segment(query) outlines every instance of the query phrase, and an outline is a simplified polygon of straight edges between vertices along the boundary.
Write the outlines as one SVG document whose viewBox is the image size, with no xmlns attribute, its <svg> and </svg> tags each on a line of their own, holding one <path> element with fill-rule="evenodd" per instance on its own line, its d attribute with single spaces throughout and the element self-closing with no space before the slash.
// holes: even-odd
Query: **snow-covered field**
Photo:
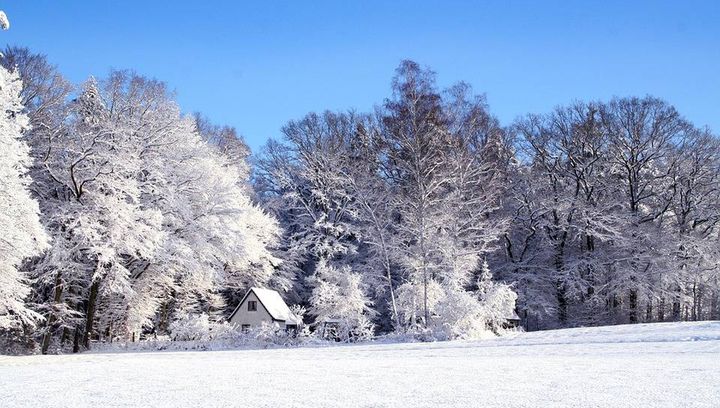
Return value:
<svg viewBox="0 0 720 408">
<path fill-rule="evenodd" d="M 656 324 L 561 330 L 520 334 L 515 337 L 473 342 L 449 342 L 425 344 L 381 344 L 316 348 L 192 352 L 174 352 L 91 354 L 56 356 L 0 357 L 0 407 L 107 407 L 111 406 L 212 407 L 448 407 L 720 407 L 720 322 Z"/>
</svg>

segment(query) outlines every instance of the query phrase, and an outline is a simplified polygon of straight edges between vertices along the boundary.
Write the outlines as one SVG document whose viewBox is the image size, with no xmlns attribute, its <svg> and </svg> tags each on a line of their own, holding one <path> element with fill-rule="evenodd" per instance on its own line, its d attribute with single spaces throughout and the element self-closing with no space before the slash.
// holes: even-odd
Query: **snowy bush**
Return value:
<svg viewBox="0 0 720 408">
<path fill-rule="evenodd" d="M 490 328 L 497 329 L 505 325 L 508 318 L 515 315 L 515 311 L 517 296 L 516 292 L 509 285 L 502 283 L 495 283 L 485 295 L 482 302 L 484 316 L 486 323 Z"/>
<path fill-rule="evenodd" d="M 478 285 L 478 294 L 481 302 L 483 318 L 487 327 L 495 331 L 502 329 L 506 323 L 507 319 L 515 314 L 517 295 L 510 285 L 500 282 L 496 282 L 492 280 L 492 275 L 486 263 L 483 263 L 481 276 Z"/>
<path fill-rule="evenodd" d="M 181 317 L 170 324 L 169 330 L 171 334 L 171 339 L 175 341 L 209 340 L 210 328 L 209 317 L 205 314 L 198 315 L 194 314 L 188 314 Z"/>
<path fill-rule="evenodd" d="M 483 308 L 473 293 L 457 288 L 446 287 L 432 279 L 428 284 L 428 305 L 430 320 L 426 325 L 421 325 L 424 314 L 423 294 L 424 288 L 420 285 L 404 284 L 398 290 L 398 306 L 401 317 L 406 326 L 404 330 L 406 335 L 425 341 L 446 340 L 458 338 L 476 338 L 481 336 L 485 330 L 485 322 L 483 316 Z"/>
<path fill-rule="evenodd" d="M 424 320 L 423 285 L 406 283 L 397 288 L 398 309 L 401 319 L 405 326 L 402 331 L 404 335 L 425 341 L 460 339 L 474 339 L 487 337 L 492 331 L 496 332 L 504 326 L 507 318 L 514 315 L 515 303 L 517 296 L 509 285 L 493 281 L 487 263 L 482 263 L 481 276 L 477 284 L 478 288 L 477 292 L 467 291 L 461 286 L 450 284 L 442 284 L 432 278 L 427 284 L 427 297 L 430 319 L 425 325 L 421 324 Z"/>
<path fill-rule="evenodd" d="M 262 323 L 260 326 L 254 327 L 243 333 L 241 333 L 237 339 L 241 342 L 256 345 L 260 344 L 265 345 L 275 344 L 278 345 L 283 345 L 289 336 L 277 323 L 270 324 L 266 323 Z"/>
<path fill-rule="evenodd" d="M 208 314 L 187 314 L 172 323 L 169 328 L 171 334 L 170 338 L 174 341 L 198 341 L 227 340 L 236 338 L 238 335 L 238 330 L 233 326 L 227 323 L 220 323 L 210 322 Z"/>
<path fill-rule="evenodd" d="M 132 351 L 155 350 L 218 350 L 251 349 L 281 347 L 296 347 L 306 345 L 314 345 L 329 344 L 328 342 L 315 336 L 305 327 L 298 332 L 285 330 L 276 323 L 272 324 L 264 323 L 247 331 L 242 331 L 227 323 L 210 323 L 206 315 L 188 315 L 170 325 L 175 330 L 170 337 L 160 336 L 143 341 L 133 342 L 99 343 L 93 346 L 93 351 Z"/>
<path fill-rule="evenodd" d="M 360 275 L 351 272 L 349 267 L 336 268 L 323 261 L 318 264 L 315 280 L 315 287 L 310 298 L 311 311 L 316 317 L 317 329 L 321 336 L 337 339 L 344 342 L 361 341 L 372 338 L 374 334 L 374 325 L 370 319 L 373 313 L 371 303 L 366 294 L 362 284 Z"/>
<path fill-rule="evenodd" d="M 422 321 L 424 314 L 424 304 L 423 300 L 424 292 L 424 287 L 420 284 L 414 284 L 409 282 L 400 286 L 397 290 L 397 302 L 398 312 L 401 321 L 405 326 L 405 330 L 412 330 Z M 442 286 L 436 280 L 430 280 L 427 286 L 427 294 L 428 308 L 431 314 L 440 300 L 444 295 Z"/>
<path fill-rule="evenodd" d="M 263 347 L 274 346 L 295 346 L 316 340 L 310 333 L 307 327 L 303 327 L 299 332 L 285 330 L 275 323 L 273 324 L 264 323 L 261 325 L 253 328 L 246 332 L 240 334 L 237 338 L 240 344 L 248 346 Z"/>
<path fill-rule="evenodd" d="M 435 335 L 440 340 L 465 339 L 481 338 L 487 335 L 487 327 L 483 307 L 473 293 L 462 290 L 446 290 L 443 297 L 437 304 L 435 310 L 435 316 L 432 318 L 429 326 Z"/>
</svg>

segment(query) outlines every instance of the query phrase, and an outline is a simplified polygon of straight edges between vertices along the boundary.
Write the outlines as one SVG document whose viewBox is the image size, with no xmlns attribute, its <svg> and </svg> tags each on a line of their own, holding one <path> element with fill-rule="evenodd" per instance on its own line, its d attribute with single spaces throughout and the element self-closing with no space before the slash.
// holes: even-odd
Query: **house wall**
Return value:
<svg viewBox="0 0 720 408">
<path fill-rule="evenodd" d="M 230 323 L 238 327 L 242 327 L 243 324 L 248 324 L 252 327 L 260 326 L 264 322 L 271 324 L 274 322 L 271 316 L 264 307 L 257 297 L 254 292 L 250 292 L 246 297 L 237 312 L 230 321 Z M 248 301 L 257 301 L 257 311 L 248 311 Z M 285 322 L 277 322 L 281 328 L 285 327 Z"/>
</svg>

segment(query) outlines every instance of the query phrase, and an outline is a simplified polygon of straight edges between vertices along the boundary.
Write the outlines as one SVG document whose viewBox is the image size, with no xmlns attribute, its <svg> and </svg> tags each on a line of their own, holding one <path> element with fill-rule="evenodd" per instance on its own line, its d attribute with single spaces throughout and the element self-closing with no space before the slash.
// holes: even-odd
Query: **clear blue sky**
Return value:
<svg viewBox="0 0 720 408">
<path fill-rule="evenodd" d="M 4 43 L 26 46 L 49 57 L 71 80 L 80 82 L 89 75 L 104 76 L 110 68 L 132 68 L 142 74 L 164 80 L 177 91 L 179 103 L 185 112 L 202 111 L 216 123 L 236 126 L 255 150 L 269 137 L 278 137 L 281 125 L 310 111 L 346 109 L 368 110 L 388 96 L 393 70 L 403 58 L 413 59 L 436 70 L 443 87 L 461 79 L 471 83 L 477 92 L 486 93 L 492 110 L 505 125 L 522 113 L 541 113 L 576 99 L 606 99 L 615 96 L 654 94 L 671 102 L 689 119 L 720 133 L 720 1 L 444 1 L 253 1 L 85 1 L 29 0 L 0 2 L 12 22 L 10 31 L 0 34 Z"/>
</svg>

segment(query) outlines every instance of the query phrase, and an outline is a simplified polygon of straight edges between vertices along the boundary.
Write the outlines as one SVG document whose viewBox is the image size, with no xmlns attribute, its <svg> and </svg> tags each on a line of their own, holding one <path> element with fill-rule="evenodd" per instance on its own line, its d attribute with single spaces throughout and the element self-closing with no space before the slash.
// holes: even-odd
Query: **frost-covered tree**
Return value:
<svg viewBox="0 0 720 408">
<path fill-rule="evenodd" d="M 435 238 L 438 231 L 442 231 L 445 221 L 445 199 L 451 178 L 446 159 L 451 140 L 443 113 L 441 97 L 435 89 L 434 72 L 421 69 L 419 65 L 411 61 L 404 61 L 397 70 L 393 83 L 393 98 L 386 101 L 381 121 L 384 145 L 382 171 L 392 187 L 393 207 L 398 213 L 397 233 L 404 244 L 396 251 L 397 258 L 407 271 L 406 279 L 412 284 L 422 287 L 422 313 L 410 319 L 414 323 L 421 320 L 426 326 L 432 317 L 428 291 L 435 274 L 441 271 L 438 242 Z"/>
<path fill-rule="evenodd" d="M 29 191 L 30 180 L 27 175 L 31 160 L 29 149 L 22 137 L 22 133 L 29 125 L 28 117 L 24 112 L 20 94 L 22 85 L 18 74 L 0 67 L 0 185 L 0 223 L 3 232 L 0 238 L 0 330 L 13 329 L 35 325 L 42 317 L 27 307 L 25 300 L 30 291 L 25 274 L 18 269 L 25 258 L 37 255 L 47 246 L 47 236 L 39 221 L 39 207 L 37 201 L 32 198 Z"/>
<path fill-rule="evenodd" d="M 398 246 L 396 230 L 396 214 L 393 207 L 393 198 L 389 184 L 385 182 L 380 172 L 381 166 L 382 139 L 377 124 L 369 118 L 358 123 L 347 154 L 351 163 L 344 181 L 353 197 L 352 205 L 357 215 L 359 231 L 361 266 L 365 272 L 366 280 L 373 289 L 373 296 L 380 326 L 398 329 L 403 327 L 398 309 L 396 289 L 403 276 L 394 254 Z"/>
<path fill-rule="evenodd" d="M 141 190 L 137 175 L 141 170 L 133 138 L 133 130 L 129 123 L 116 120 L 116 107 L 105 100 L 96 81 L 91 78 L 71 105 L 66 131 L 55 140 L 46 163 L 47 172 L 54 183 L 55 194 L 45 200 L 47 210 L 45 223 L 53 237 L 52 246 L 35 268 L 38 282 L 50 288 L 53 298 L 48 310 L 48 329 L 42 348 L 47 349 L 51 330 L 59 315 L 61 323 L 59 329 L 66 329 L 65 323 L 74 325 L 75 345 L 88 346 L 94 323 L 99 299 L 110 294 L 122 296 L 129 292 L 132 272 L 129 266 L 134 259 L 147 259 L 153 256 L 161 241 L 161 215 L 157 210 L 144 207 L 140 202 Z M 76 318 L 72 323 L 64 321 L 71 316 L 62 311 L 68 305 Z"/>
<path fill-rule="evenodd" d="M 209 119 L 199 113 L 194 114 L 196 128 L 203 140 L 207 141 L 209 145 L 214 146 L 222 155 L 226 157 L 237 170 L 244 183 L 249 183 L 251 174 L 249 159 L 251 153 L 249 147 L 242 136 L 238 134 L 235 128 L 228 126 L 219 126 L 211 123 Z"/>
<path fill-rule="evenodd" d="M 446 91 L 444 111 L 448 121 L 448 130 L 452 139 L 452 147 L 447 153 L 448 170 L 450 178 L 445 199 L 445 225 L 436 239 L 443 242 L 441 253 L 447 264 L 440 276 L 445 284 L 457 290 L 472 288 L 472 281 L 479 271 L 479 262 L 484 255 L 496 249 L 499 238 L 507 230 L 507 218 L 499 211 L 501 198 L 508 182 L 507 169 L 510 153 L 504 138 L 504 133 L 495 118 L 490 115 L 484 96 L 474 96 L 468 84 L 460 83 Z"/>
<path fill-rule="evenodd" d="M 646 309 L 652 319 L 652 313 L 657 310 L 659 320 L 671 319 L 676 320 L 682 319 L 697 320 L 717 317 L 718 308 L 719 282 L 718 260 L 720 256 L 718 241 L 718 228 L 720 221 L 720 150 L 720 141 L 707 131 L 692 129 L 674 154 L 673 165 L 670 175 L 672 179 L 672 202 L 669 210 L 670 216 L 666 217 L 667 231 L 678 238 L 672 241 L 678 246 L 668 252 L 672 257 L 670 265 L 677 273 L 664 275 L 662 286 L 656 295 L 657 304 L 654 308 L 651 302 Z M 673 299 L 671 310 L 665 310 L 670 303 L 667 298 Z"/>
<path fill-rule="evenodd" d="M 298 121 L 291 121 L 283 128 L 284 143 L 270 141 L 257 165 L 256 188 L 266 206 L 273 211 L 284 226 L 284 236 L 281 253 L 286 262 L 281 268 L 289 276 L 298 276 L 295 292 L 306 299 L 312 287 L 302 286 L 312 281 L 303 278 L 313 275 L 319 262 L 325 260 L 350 265 L 357 254 L 359 231 L 357 220 L 357 211 L 352 204 L 353 197 L 348 180 L 351 163 L 348 156 L 348 145 L 358 119 L 352 114 L 338 114 L 326 112 L 322 115 L 310 114 Z"/>
<path fill-rule="evenodd" d="M 623 241 L 620 227 L 622 222 L 617 215 L 617 197 L 612 193 L 607 150 L 607 137 L 601 127 L 597 104 L 577 103 L 567 108 L 559 108 L 550 115 L 529 117 L 517 123 L 514 128 L 520 135 L 520 146 L 527 159 L 527 168 L 518 171 L 516 177 L 522 181 L 514 191 L 515 236 L 506 236 L 506 253 L 516 276 L 528 279 L 527 289 L 531 291 L 546 286 L 553 289 L 542 291 L 548 296 L 542 299 L 537 291 L 528 301 L 542 305 L 546 311 L 554 311 L 561 325 L 567 322 L 570 308 L 578 306 L 584 307 L 595 301 L 592 297 L 597 295 L 594 285 L 603 281 L 602 275 L 607 268 L 607 251 L 616 251 Z M 532 257 L 533 262 L 527 262 L 524 257 Z"/>
<path fill-rule="evenodd" d="M 616 270 L 612 285 L 626 293 L 628 322 L 637 322 L 640 318 L 640 302 L 653 302 L 663 276 L 669 268 L 663 245 L 668 244 L 675 247 L 663 233 L 663 220 L 668 214 L 672 201 L 674 180 L 670 177 L 676 156 L 672 153 L 682 142 L 691 127 L 672 106 L 656 98 L 638 98 L 616 99 L 605 105 L 602 114 L 603 127 L 609 138 L 610 171 L 617 182 L 613 187 L 622 205 L 624 223 L 622 234 L 630 241 L 618 258 L 624 260 Z"/>
<path fill-rule="evenodd" d="M 404 313 L 416 313 L 418 307 L 407 307 L 407 301 L 420 302 L 422 313 L 404 319 L 413 325 L 419 322 L 428 327 L 433 319 L 443 322 L 450 311 L 446 306 L 443 313 L 433 311 L 431 296 L 435 286 L 440 285 L 445 297 L 462 298 L 472 287 L 473 276 L 478 271 L 480 256 L 493 250 L 493 245 L 505 230 L 505 220 L 497 213 L 507 157 L 502 144 L 502 133 L 495 119 L 488 113 L 484 98 L 473 96 L 468 85 L 459 84 L 442 95 L 436 90 L 433 72 L 421 69 L 415 62 L 405 61 L 398 69 L 393 85 L 393 99 L 387 101 L 381 113 L 381 132 L 383 140 L 381 176 L 387 183 L 395 216 L 396 245 L 393 256 L 405 271 L 403 289 L 405 304 Z M 407 295 L 419 293 L 407 285 L 420 286 L 421 297 Z M 458 300 L 457 307 L 461 309 L 469 304 Z"/>
</svg>

